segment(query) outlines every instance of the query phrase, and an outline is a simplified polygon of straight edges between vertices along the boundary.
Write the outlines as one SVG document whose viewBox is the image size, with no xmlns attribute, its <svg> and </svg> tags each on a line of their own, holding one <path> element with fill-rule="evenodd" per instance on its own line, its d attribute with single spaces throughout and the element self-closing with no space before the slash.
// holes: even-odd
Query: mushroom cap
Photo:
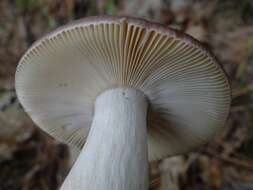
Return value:
<svg viewBox="0 0 253 190">
<path fill-rule="evenodd" d="M 229 112 L 231 97 L 230 86 L 224 71 L 215 58 L 202 44 L 193 38 L 176 30 L 141 19 L 123 16 L 98 16 L 87 18 L 73 22 L 50 33 L 34 43 L 21 59 L 17 68 L 15 82 L 18 97 L 23 107 L 37 125 L 52 136 L 71 145 L 81 148 L 84 144 L 90 128 L 93 116 L 95 99 L 99 94 L 108 89 L 120 87 L 128 87 L 137 89 L 143 92 L 149 101 L 148 122 L 148 145 L 149 159 L 154 160 L 178 154 L 186 153 L 205 143 L 219 131 L 223 128 Z"/>
</svg>

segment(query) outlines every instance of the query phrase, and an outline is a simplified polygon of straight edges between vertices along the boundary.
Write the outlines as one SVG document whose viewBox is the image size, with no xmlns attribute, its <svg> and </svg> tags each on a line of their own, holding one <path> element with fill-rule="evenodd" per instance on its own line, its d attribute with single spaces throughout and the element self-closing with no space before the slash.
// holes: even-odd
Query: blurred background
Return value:
<svg viewBox="0 0 253 190">
<path fill-rule="evenodd" d="M 67 146 L 55 141 L 36 127 L 22 109 L 15 94 L 14 83 L 15 69 L 19 59 L 26 50 L 36 39 L 57 27 L 73 20 L 91 15 L 108 14 L 122 14 L 142 17 L 156 21 L 190 34 L 207 45 L 216 55 L 224 67 L 231 82 L 233 99 L 231 113 L 226 125 L 226 130 L 207 145 L 195 152 L 181 156 L 150 163 L 150 174 L 151 178 L 150 185 L 150 190 L 253 190 L 253 60 L 253 0 L 247 0 L 119 0 L 0 0 L 0 190 L 56 190 L 62 182 L 77 155 L 77 151 L 69 151 Z"/>
</svg>

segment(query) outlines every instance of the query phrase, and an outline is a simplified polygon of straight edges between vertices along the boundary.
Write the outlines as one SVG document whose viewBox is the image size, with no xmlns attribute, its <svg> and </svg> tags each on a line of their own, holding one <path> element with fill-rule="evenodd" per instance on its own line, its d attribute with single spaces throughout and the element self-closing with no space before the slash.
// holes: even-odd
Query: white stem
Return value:
<svg viewBox="0 0 253 190">
<path fill-rule="evenodd" d="M 90 131 L 86 143 L 77 160 L 63 184 L 61 190 L 148 190 L 148 165 L 146 117 L 147 117 L 147 101 L 142 93 L 133 89 L 118 88 L 106 91 L 97 98 L 95 106 L 95 113 Z"/>
</svg>

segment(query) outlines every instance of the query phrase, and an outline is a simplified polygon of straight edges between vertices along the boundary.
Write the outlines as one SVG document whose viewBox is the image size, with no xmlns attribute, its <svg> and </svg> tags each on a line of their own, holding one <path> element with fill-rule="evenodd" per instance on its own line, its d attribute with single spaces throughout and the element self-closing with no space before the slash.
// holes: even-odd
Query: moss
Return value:
<svg viewBox="0 0 253 190">
<path fill-rule="evenodd" d="M 37 9 L 41 7 L 42 4 L 40 0 L 16 0 L 15 2 L 18 9 L 22 11 L 32 11 Z"/>
</svg>

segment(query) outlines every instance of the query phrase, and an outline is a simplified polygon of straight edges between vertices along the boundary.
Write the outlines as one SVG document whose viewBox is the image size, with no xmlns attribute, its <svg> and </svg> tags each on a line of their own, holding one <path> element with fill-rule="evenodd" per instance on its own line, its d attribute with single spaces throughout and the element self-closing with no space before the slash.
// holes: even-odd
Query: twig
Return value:
<svg viewBox="0 0 253 190">
<path fill-rule="evenodd" d="M 202 153 L 217 159 L 229 164 L 235 165 L 236 167 L 240 167 L 245 169 L 248 170 L 253 171 L 253 163 L 246 161 L 242 161 L 236 158 L 229 157 L 219 153 L 213 150 L 209 149 L 204 149 L 206 150 L 202 152 Z"/>
</svg>

